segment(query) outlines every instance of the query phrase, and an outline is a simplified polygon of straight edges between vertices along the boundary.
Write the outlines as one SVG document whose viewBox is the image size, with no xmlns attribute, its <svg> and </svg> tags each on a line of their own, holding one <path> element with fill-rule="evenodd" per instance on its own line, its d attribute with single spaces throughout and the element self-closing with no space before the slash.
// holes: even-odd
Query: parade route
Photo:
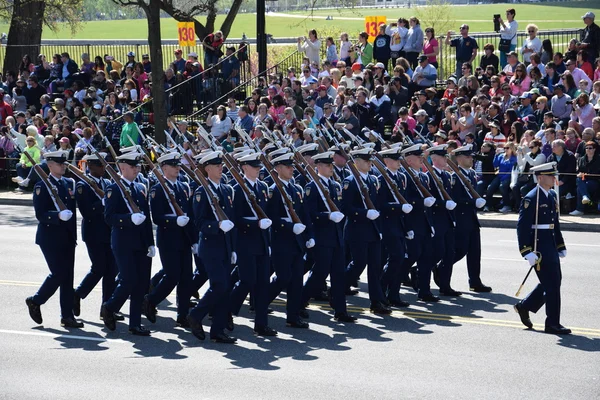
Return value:
<svg viewBox="0 0 600 400">
<path fill-rule="evenodd" d="M 126 324 L 118 323 L 115 333 L 107 331 L 99 319 L 100 299 L 99 286 L 82 303 L 81 319 L 85 329 L 61 329 L 57 294 L 42 306 L 44 325 L 37 326 L 29 317 L 24 299 L 33 294 L 48 272 L 41 252 L 34 241 L 37 222 L 31 207 L 3 205 L 0 210 L 0 297 L 3 306 L 0 315 L 0 399 L 99 399 L 122 398 L 172 399 L 307 399 L 387 398 L 501 399 L 596 398 L 600 392 L 600 310 L 597 306 L 600 250 L 600 233 L 563 232 L 569 256 L 562 260 L 562 323 L 574 330 L 572 335 L 562 337 L 544 334 L 544 309 L 532 316 L 534 331 L 526 330 L 511 307 L 517 301 L 514 295 L 527 270 L 527 263 L 518 256 L 515 230 L 482 228 L 482 280 L 493 288 L 492 293 L 469 293 L 464 259 L 454 267 L 453 288 L 465 292 L 461 298 L 445 298 L 438 304 L 418 303 L 414 291 L 402 289 L 403 298 L 411 305 L 384 318 L 370 313 L 365 272 L 361 278 L 359 296 L 348 297 L 348 311 L 359 318 L 356 325 L 334 323 L 330 306 L 316 301 L 309 307 L 310 330 L 295 330 L 285 326 L 285 294 L 273 303 L 270 326 L 279 331 L 279 337 L 266 339 L 252 335 L 253 318 L 245 304 L 239 316 L 234 318 L 237 345 L 218 345 L 207 340 L 201 343 L 187 331 L 175 327 L 175 295 L 159 305 L 157 324 L 141 321 L 152 330 L 151 338 L 128 335 Z M 84 243 L 79 239 L 76 252 L 75 286 L 90 267 Z M 538 280 L 532 275 L 522 293 L 530 291 Z M 153 271 L 160 269 L 159 257 L 154 258 Z M 203 322 L 206 331 L 211 326 L 208 319 Z M 121 311 L 128 314 L 128 302 Z"/>
</svg>

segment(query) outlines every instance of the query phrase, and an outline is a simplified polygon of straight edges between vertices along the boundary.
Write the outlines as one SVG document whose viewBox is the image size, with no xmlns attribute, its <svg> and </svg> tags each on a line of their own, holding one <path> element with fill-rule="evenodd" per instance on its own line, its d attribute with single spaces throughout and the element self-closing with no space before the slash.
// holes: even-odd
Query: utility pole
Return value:
<svg viewBox="0 0 600 400">
<path fill-rule="evenodd" d="M 257 42 L 258 64 L 258 71 L 261 75 L 267 68 L 267 49 L 266 26 L 265 14 L 266 12 L 266 0 L 257 0 L 257 5 L 256 9 L 257 17 L 256 24 L 257 22 L 257 36 L 256 34 Z"/>
</svg>

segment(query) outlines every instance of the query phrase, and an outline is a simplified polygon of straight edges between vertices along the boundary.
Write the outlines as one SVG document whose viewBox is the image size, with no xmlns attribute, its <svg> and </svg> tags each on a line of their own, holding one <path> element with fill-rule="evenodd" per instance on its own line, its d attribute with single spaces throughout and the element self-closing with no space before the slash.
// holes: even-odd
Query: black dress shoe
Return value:
<svg viewBox="0 0 600 400">
<path fill-rule="evenodd" d="M 75 316 L 79 316 L 80 315 L 81 307 L 81 297 L 76 293 L 74 293 L 73 309 L 73 313 Z"/>
<path fill-rule="evenodd" d="M 198 303 L 194 300 L 190 300 L 189 303 L 189 308 L 192 309 L 196 307 Z"/>
<path fill-rule="evenodd" d="M 560 325 L 552 326 L 546 326 L 544 330 L 545 333 L 561 335 L 564 335 L 571 334 L 571 329 L 565 327 L 559 324 Z"/>
<path fill-rule="evenodd" d="M 372 302 L 370 306 L 370 309 L 372 313 L 383 315 L 387 315 L 391 314 L 392 310 L 381 302 Z"/>
<path fill-rule="evenodd" d="M 150 336 L 150 330 L 141 325 L 137 327 L 130 327 L 129 329 L 129 333 L 130 333 L 137 336 Z"/>
<path fill-rule="evenodd" d="M 320 301 L 327 302 L 329 301 L 329 296 L 327 292 L 325 291 L 320 291 L 317 295 L 312 298 L 316 301 Z"/>
<path fill-rule="evenodd" d="M 528 310 L 525 310 L 522 306 L 521 302 L 518 302 L 518 303 L 514 305 L 514 309 L 519 315 L 521 321 L 528 329 L 532 329 L 533 325 L 530 319 L 529 312 Z"/>
<path fill-rule="evenodd" d="M 439 291 L 440 295 L 444 296 L 457 297 L 462 295 L 462 292 L 458 291 L 455 290 L 451 288 L 446 288 L 448 289 L 440 289 Z"/>
<path fill-rule="evenodd" d="M 190 325 L 186 317 L 181 317 L 181 316 L 176 318 L 176 326 L 179 327 L 186 328 L 190 328 Z"/>
<path fill-rule="evenodd" d="M 404 308 L 409 306 L 410 304 L 407 302 L 400 299 L 389 300 L 388 298 L 388 302 L 389 306 L 397 308 Z"/>
<path fill-rule="evenodd" d="M 412 287 L 412 282 L 411 284 L 410 278 L 406 278 L 408 279 L 405 279 L 401 281 L 401 285 L 405 287 Z"/>
<path fill-rule="evenodd" d="M 103 320 L 105 327 L 113 332 L 116 328 L 116 322 L 115 318 L 114 313 L 107 309 L 105 305 L 103 305 L 101 309 L 101 316 Z"/>
<path fill-rule="evenodd" d="M 38 324 L 42 324 L 43 321 L 40 306 L 34 303 L 32 297 L 28 297 L 27 299 L 26 297 L 26 302 L 29 312 L 29 314 L 33 321 L 37 323 Z"/>
<path fill-rule="evenodd" d="M 189 325 L 191 329 L 193 335 L 200 340 L 205 340 L 205 333 L 202 324 L 191 316 L 189 314 L 186 318 Z"/>
<path fill-rule="evenodd" d="M 357 318 L 351 315 L 346 312 L 341 312 L 339 313 L 335 313 L 334 316 L 334 320 L 338 322 L 350 323 L 354 323 L 358 319 Z"/>
<path fill-rule="evenodd" d="M 231 332 L 234 330 L 234 326 L 233 317 L 231 313 L 229 313 L 228 318 L 226 325 L 226 329 Z"/>
<path fill-rule="evenodd" d="M 216 343 L 232 344 L 236 343 L 237 339 L 234 338 L 223 332 L 216 335 L 212 335 L 210 336 L 210 340 Z"/>
<path fill-rule="evenodd" d="M 122 313 L 118 312 L 114 313 L 113 313 L 115 321 L 124 321 L 125 318 Z M 103 318 L 101 314 L 100 315 L 99 319 L 102 320 L 103 320 Z"/>
<path fill-rule="evenodd" d="M 145 295 L 142 304 L 142 312 L 151 323 L 156 323 L 156 310 L 149 300 L 148 295 Z"/>
<path fill-rule="evenodd" d="M 356 289 L 352 289 L 351 287 L 348 287 L 345 292 L 345 295 L 348 296 L 354 296 L 358 294 L 359 292 L 360 291 Z"/>
<path fill-rule="evenodd" d="M 299 314 L 300 318 L 307 319 L 309 319 L 309 314 L 307 310 L 305 309 L 301 309 L 299 312 Z"/>
<path fill-rule="evenodd" d="M 429 302 L 435 303 L 440 301 L 439 297 L 435 296 L 431 293 L 428 293 L 428 294 L 421 296 L 417 297 L 420 301 Z"/>
<path fill-rule="evenodd" d="M 83 328 L 84 324 L 83 323 L 78 321 L 73 318 L 61 318 L 61 326 L 67 328 Z"/>
<path fill-rule="evenodd" d="M 488 293 L 492 291 L 492 288 L 483 284 L 478 284 L 480 285 L 477 285 L 470 287 L 470 291 L 480 293 Z"/>
<path fill-rule="evenodd" d="M 254 334 L 258 336 L 273 337 L 278 335 L 277 331 L 272 328 L 268 326 L 263 326 L 265 327 L 255 327 L 254 330 Z"/>
<path fill-rule="evenodd" d="M 309 326 L 308 322 L 301 320 L 303 319 L 298 318 L 298 319 L 294 321 L 288 320 L 286 322 L 286 326 L 294 328 L 307 329 L 310 327 Z"/>
</svg>

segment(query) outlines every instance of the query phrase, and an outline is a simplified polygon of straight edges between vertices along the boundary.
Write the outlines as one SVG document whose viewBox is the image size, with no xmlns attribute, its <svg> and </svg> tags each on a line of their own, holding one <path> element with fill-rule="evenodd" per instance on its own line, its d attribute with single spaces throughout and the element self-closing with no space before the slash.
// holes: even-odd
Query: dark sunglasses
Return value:
<svg viewBox="0 0 600 400">
<path fill-rule="evenodd" d="M 595 148 L 593 147 L 585 147 L 586 150 L 595 150 Z"/>
</svg>

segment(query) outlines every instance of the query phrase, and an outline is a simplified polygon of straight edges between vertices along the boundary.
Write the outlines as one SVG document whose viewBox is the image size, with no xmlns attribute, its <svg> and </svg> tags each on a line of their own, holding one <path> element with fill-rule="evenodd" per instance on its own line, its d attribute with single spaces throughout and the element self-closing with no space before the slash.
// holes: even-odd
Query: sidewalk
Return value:
<svg viewBox="0 0 600 400">
<path fill-rule="evenodd" d="M 600 232 L 600 215 L 586 215 L 579 217 L 574 217 L 567 215 L 562 215 L 560 219 L 561 229 L 565 231 L 594 232 Z M 499 228 L 512 229 L 516 230 L 516 225 L 518 217 L 516 213 L 503 214 L 495 212 L 478 213 L 482 227 L 491 228 Z M 0 191 L 0 206 L 5 205 L 13 205 L 33 207 L 32 192 L 21 193 L 13 191 Z"/>
</svg>

